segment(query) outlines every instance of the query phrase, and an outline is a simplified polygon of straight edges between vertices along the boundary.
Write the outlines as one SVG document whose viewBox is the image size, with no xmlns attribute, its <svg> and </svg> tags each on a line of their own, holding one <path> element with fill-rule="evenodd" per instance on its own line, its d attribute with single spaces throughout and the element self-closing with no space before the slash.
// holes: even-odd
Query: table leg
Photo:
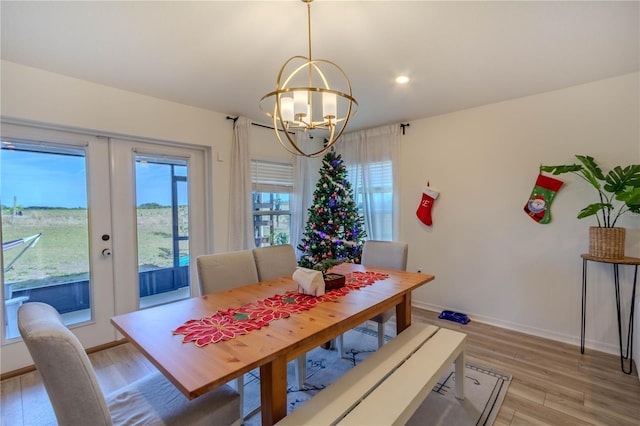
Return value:
<svg viewBox="0 0 640 426">
<path fill-rule="evenodd" d="M 626 342 L 626 350 L 623 349 L 622 325 L 621 310 L 621 301 L 618 264 L 614 264 L 614 282 L 616 301 L 620 354 L 621 369 L 626 374 L 631 374 L 633 369 L 633 361 L 632 357 L 633 349 L 633 325 L 635 306 L 635 297 L 637 281 L 637 265 L 635 266 L 630 311 Z M 625 360 L 629 361 L 628 370 L 625 366 Z"/>
<path fill-rule="evenodd" d="M 279 357 L 270 362 L 260 367 L 260 382 L 261 394 L 262 416 L 262 426 L 271 426 L 286 416 L 287 412 L 287 363 L 285 357 Z"/>
<path fill-rule="evenodd" d="M 620 353 L 621 363 L 622 368 L 624 371 L 624 366 L 622 362 L 624 358 L 623 354 L 622 337 L 621 311 L 620 300 L 619 274 L 618 264 L 613 264 L 614 280 L 615 299 L 616 303 L 618 328 L 619 342 Z"/>
<path fill-rule="evenodd" d="M 628 326 L 627 353 L 627 357 L 630 363 L 630 368 L 629 375 L 632 369 L 633 363 L 633 343 L 634 323 L 635 301 L 637 282 L 638 265 L 635 265 L 634 276 L 631 301 L 629 322 Z"/>
<path fill-rule="evenodd" d="M 582 286 L 582 302 L 581 325 L 581 353 L 584 353 L 585 345 L 586 311 L 587 264 L 589 260 L 613 264 L 615 301 L 616 303 L 618 332 L 621 369 L 625 374 L 631 374 L 633 370 L 633 337 L 634 329 L 635 299 L 638 277 L 638 267 L 640 264 L 640 259 L 632 258 L 625 258 L 618 262 L 608 259 L 598 259 L 591 256 L 582 255 L 583 259 Z M 632 293 L 630 302 L 628 323 L 626 331 L 626 337 L 623 338 L 623 321 L 621 309 L 622 302 L 621 298 L 619 268 L 619 264 L 629 265 L 633 265 L 634 269 Z M 625 361 L 629 362 L 628 368 L 625 368 Z M 623 340 L 626 340 L 626 350 L 623 345 Z"/>
<path fill-rule="evenodd" d="M 584 354 L 585 344 L 585 329 L 586 307 L 586 299 L 587 277 L 587 260 L 583 258 L 582 286 L 582 303 L 581 326 L 581 346 L 580 344 L 581 353 Z"/>
<path fill-rule="evenodd" d="M 396 307 L 396 320 L 397 334 L 400 334 L 404 330 L 411 325 L 411 293 L 409 292 L 404 295 L 402 300 Z"/>
</svg>

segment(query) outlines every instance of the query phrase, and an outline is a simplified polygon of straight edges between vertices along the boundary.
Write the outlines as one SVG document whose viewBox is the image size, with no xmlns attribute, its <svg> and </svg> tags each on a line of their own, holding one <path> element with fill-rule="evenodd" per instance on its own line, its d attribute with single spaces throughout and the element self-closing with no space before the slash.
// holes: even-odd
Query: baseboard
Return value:
<svg viewBox="0 0 640 426">
<path fill-rule="evenodd" d="M 0 381 L 8 379 L 28 373 L 37 370 L 34 364 L 15 370 L 9 371 L 0 375 Z M 89 354 L 127 343 L 128 341 L 125 339 L 120 339 L 115 341 L 104 344 L 90 348 L 86 349 L 86 352 Z"/>
<path fill-rule="evenodd" d="M 478 314 L 471 312 L 464 312 L 471 320 L 535 336 L 573 345 L 579 347 L 580 345 L 580 337 L 556 332 L 552 330 L 541 329 L 507 321 L 492 317 Z M 585 347 L 591 349 L 602 352 L 615 355 L 619 355 L 619 349 L 618 345 L 604 344 L 600 342 L 595 342 L 587 339 L 585 342 Z M 448 307 L 425 303 L 413 300 L 412 306 L 421 309 L 436 312 L 440 312 L 443 310 L 452 310 Z"/>
</svg>

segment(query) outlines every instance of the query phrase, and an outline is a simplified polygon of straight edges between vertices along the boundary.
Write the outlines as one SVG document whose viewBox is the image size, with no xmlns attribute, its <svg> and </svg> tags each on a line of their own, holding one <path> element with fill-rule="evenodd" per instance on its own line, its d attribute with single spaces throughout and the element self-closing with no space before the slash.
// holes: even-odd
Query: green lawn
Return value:
<svg viewBox="0 0 640 426">
<path fill-rule="evenodd" d="M 4 242 L 27 237 L 39 233 L 43 234 L 35 247 L 26 251 L 4 275 L 4 282 L 22 282 L 27 285 L 36 280 L 47 278 L 57 282 L 88 275 L 89 265 L 87 254 L 89 245 L 87 228 L 88 216 L 86 209 L 24 209 L 22 215 L 13 217 L 9 212 L 3 211 L 2 220 L 2 237 Z M 167 208 L 138 209 L 138 218 L 139 263 L 142 269 L 172 266 L 172 231 L 171 209 Z M 3 252 L 5 266 L 22 250 L 23 246 Z M 180 214 L 179 223 L 186 222 L 186 207 Z M 183 242 L 181 247 L 185 254 L 188 246 L 187 242 Z M 186 233 L 186 226 L 180 226 L 182 232 Z"/>
</svg>

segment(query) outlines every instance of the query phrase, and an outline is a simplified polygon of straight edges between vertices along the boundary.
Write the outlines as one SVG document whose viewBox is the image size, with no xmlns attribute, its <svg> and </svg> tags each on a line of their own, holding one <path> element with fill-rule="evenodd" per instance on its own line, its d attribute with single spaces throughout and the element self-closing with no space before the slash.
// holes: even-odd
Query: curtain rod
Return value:
<svg viewBox="0 0 640 426">
<path fill-rule="evenodd" d="M 251 126 L 252 125 L 259 127 L 275 130 L 273 127 L 265 125 L 258 123 L 251 122 Z M 239 117 L 235 117 L 227 116 L 226 118 L 229 120 L 233 120 L 234 122 L 235 123 Z M 278 129 L 276 130 L 281 131 L 283 131 L 284 130 Z M 295 133 L 291 133 L 289 134 L 293 134 Z"/>
<path fill-rule="evenodd" d="M 273 130 L 275 130 L 273 127 L 257 123 L 251 122 L 252 125 L 256 126 Z M 400 126 L 402 129 L 402 134 L 405 135 L 405 128 L 410 126 L 410 123 L 401 123 Z M 235 117 L 227 116 L 226 119 L 235 121 L 233 122 L 235 123 L 239 117 Z M 280 129 L 278 129 L 278 131 L 283 131 Z"/>
</svg>

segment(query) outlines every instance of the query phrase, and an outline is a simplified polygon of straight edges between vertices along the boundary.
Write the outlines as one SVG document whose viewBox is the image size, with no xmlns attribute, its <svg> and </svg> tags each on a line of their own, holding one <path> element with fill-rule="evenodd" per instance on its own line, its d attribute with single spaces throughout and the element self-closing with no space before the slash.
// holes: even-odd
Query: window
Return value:
<svg viewBox="0 0 640 426">
<path fill-rule="evenodd" d="M 290 244 L 291 239 L 291 195 L 293 191 L 293 164 L 280 163 L 252 160 L 251 164 L 254 234 L 256 248 L 274 245 Z"/>
<path fill-rule="evenodd" d="M 393 240 L 393 172 L 392 160 L 368 163 L 364 165 L 360 164 L 347 164 L 348 179 L 351 183 L 357 207 L 359 213 L 365 216 L 365 221 L 369 224 L 368 239 Z M 366 202 L 368 209 L 364 208 Z"/>
</svg>

